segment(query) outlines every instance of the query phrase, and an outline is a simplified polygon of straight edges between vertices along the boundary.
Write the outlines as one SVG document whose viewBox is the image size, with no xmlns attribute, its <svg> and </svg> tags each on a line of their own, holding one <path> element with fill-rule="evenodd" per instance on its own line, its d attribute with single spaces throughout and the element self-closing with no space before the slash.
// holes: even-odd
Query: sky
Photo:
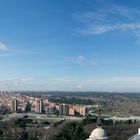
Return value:
<svg viewBox="0 0 140 140">
<path fill-rule="evenodd" d="M 0 0 L 0 90 L 16 90 L 49 91 L 87 91 L 132 92 L 140 92 L 140 0 L 80 0 Z"/>
</svg>

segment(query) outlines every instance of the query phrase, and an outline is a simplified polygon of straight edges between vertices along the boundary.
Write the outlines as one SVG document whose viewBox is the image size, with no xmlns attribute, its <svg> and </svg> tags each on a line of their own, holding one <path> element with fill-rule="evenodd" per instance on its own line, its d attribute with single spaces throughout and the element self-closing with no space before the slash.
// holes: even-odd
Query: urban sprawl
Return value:
<svg viewBox="0 0 140 140">
<path fill-rule="evenodd" d="M 92 112 L 93 109 L 95 109 L 96 105 L 92 106 L 80 105 L 75 105 L 60 103 L 54 103 L 49 101 L 47 96 L 40 97 L 36 97 L 23 94 L 19 93 L 3 92 L 1 92 L 0 97 L 0 112 L 7 113 L 22 113 L 26 112 L 39 113 L 43 113 L 52 115 L 56 115 L 73 116 L 85 116 Z"/>
</svg>

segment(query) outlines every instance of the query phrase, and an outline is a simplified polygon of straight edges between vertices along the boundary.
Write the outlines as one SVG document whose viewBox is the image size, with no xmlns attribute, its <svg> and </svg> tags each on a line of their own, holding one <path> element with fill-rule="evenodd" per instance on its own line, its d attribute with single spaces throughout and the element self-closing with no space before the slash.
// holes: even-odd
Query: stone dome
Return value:
<svg viewBox="0 0 140 140">
<path fill-rule="evenodd" d="M 140 140 L 140 127 L 138 130 L 138 134 L 137 134 L 127 140 Z"/>
<path fill-rule="evenodd" d="M 98 128 L 94 129 L 89 137 L 90 138 L 86 140 L 107 140 L 108 138 L 105 130 L 100 127 L 96 127 Z"/>
<path fill-rule="evenodd" d="M 86 140 L 107 140 L 108 138 L 106 132 L 102 127 L 102 123 L 101 114 L 101 109 L 99 106 L 98 111 L 97 124 L 97 128 L 93 130 L 90 136 L 89 135 L 89 139 Z"/>
<path fill-rule="evenodd" d="M 138 135 L 136 135 L 128 139 L 129 140 L 140 140 L 140 135 L 136 134 Z"/>
</svg>

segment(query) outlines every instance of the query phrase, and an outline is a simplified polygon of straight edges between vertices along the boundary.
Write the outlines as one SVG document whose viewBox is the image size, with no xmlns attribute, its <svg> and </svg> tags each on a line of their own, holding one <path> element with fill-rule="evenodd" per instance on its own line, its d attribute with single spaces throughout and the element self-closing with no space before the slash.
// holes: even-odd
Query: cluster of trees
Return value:
<svg viewBox="0 0 140 140">
<path fill-rule="evenodd" d="M 20 134 L 19 138 L 16 140 L 40 140 L 36 137 L 32 136 L 29 135 L 27 131 L 22 131 Z"/>
<path fill-rule="evenodd" d="M 33 131 L 30 130 L 30 123 L 31 125 L 32 126 L 34 126 L 34 124 L 33 120 L 25 117 L 17 119 L 15 119 L 8 121 L 4 122 L 0 122 L 0 140 L 10 140 L 8 139 L 13 140 L 39 140 L 40 136 L 41 135 L 37 135 L 40 133 L 35 134 L 36 128 L 34 127 L 31 127 L 31 128 Z M 48 122 L 43 122 L 42 125 L 47 125 L 50 123 Z"/>
<path fill-rule="evenodd" d="M 60 133 L 52 138 L 52 140 L 85 140 L 88 136 L 88 134 L 84 132 L 83 125 L 82 127 L 81 123 L 77 122 L 71 122 L 69 123 L 65 126 L 65 127 L 61 129 Z"/>
<path fill-rule="evenodd" d="M 88 116 L 88 117 L 84 119 L 81 121 L 68 122 L 64 121 L 55 122 L 53 126 L 50 122 L 46 120 L 41 122 L 41 121 L 35 123 L 35 122 L 28 118 L 25 118 L 14 120 L 7 122 L 0 122 L 3 123 L 3 128 L 0 124 L 0 140 L 27 140 L 40 140 L 44 139 L 49 140 L 84 140 L 88 138 L 91 132 L 96 126 L 97 116 Z M 111 140 L 125 140 L 137 133 L 137 129 L 140 125 L 138 122 L 130 120 L 122 121 L 118 121 L 114 122 L 114 121 L 110 119 L 106 119 L 102 118 L 103 125 L 107 132 L 110 139 Z M 44 126 L 47 126 L 50 125 L 50 129 L 44 129 Z M 40 125 L 35 125 L 38 123 Z"/>
<path fill-rule="evenodd" d="M 93 126 L 91 130 L 93 130 L 96 124 L 97 118 L 98 117 L 94 116 L 92 117 L 88 117 L 83 120 L 84 121 L 78 122 L 71 122 L 67 124 L 66 125 L 64 128 L 62 128 L 59 134 L 54 136 L 51 140 L 84 140 L 88 138 L 91 132 L 92 131 L 85 131 L 84 127 L 89 128 L 87 127 L 91 125 L 89 124 L 93 124 Z M 123 121 L 116 121 L 114 124 L 113 120 L 109 119 L 102 119 L 102 122 L 104 127 L 107 131 L 110 138 L 110 140 L 125 140 L 132 136 L 137 132 L 138 124 L 136 124 L 136 121 L 129 120 Z"/>
<path fill-rule="evenodd" d="M 96 103 L 92 100 L 90 99 L 84 99 L 73 97 L 64 97 L 56 98 L 50 97 L 49 100 L 51 102 L 62 103 L 71 104 L 75 104 L 88 105 L 92 105 Z"/>
<path fill-rule="evenodd" d="M 26 127 L 27 124 L 30 124 L 34 121 L 31 119 L 18 119 L 14 121 L 14 125 L 17 127 L 23 128 Z"/>
<path fill-rule="evenodd" d="M 108 118 L 109 119 L 102 118 L 102 123 L 104 126 L 108 126 L 119 125 L 126 124 L 127 125 L 136 124 L 136 120 L 129 119 L 127 120 L 119 120 L 113 121 L 112 119 Z M 97 119 L 97 116 L 88 117 L 90 116 L 86 117 L 87 118 L 83 119 L 81 123 L 84 125 L 91 124 L 92 123 L 96 123 Z"/>
</svg>

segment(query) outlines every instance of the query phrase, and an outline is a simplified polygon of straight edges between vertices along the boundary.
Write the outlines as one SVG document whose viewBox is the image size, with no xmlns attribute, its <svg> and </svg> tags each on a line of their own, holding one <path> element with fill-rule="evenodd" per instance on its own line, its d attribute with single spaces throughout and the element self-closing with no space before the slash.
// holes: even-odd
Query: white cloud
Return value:
<svg viewBox="0 0 140 140">
<path fill-rule="evenodd" d="M 79 91 L 77 90 L 85 91 L 89 90 L 94 91 L 98 90 L 99 91 L 129 91 L 140 91 L 140 86 L 139 88 L 140 82 L 140 76 L 136 77 L 137 76 L 132 76 L 124 77 L 126 76 L 121 77 L 119 76 L 101 79 L 97 78 L 87 78 L 87 79 L 76 77 L 64 76 L 62 77 L 51 77 L 41 80 L 43 79 L 34 79 L 18 78 L 7 80 L 0 80 L 0 89 L 3 90 L 38 90 L 42 91 L 47 90 L 61 90 L 70 91 L 68 90 Z"/>
<path fill-rule="evenodd" d="M 83 23 L 83 27 L 78 27 L 75 31 L 83 35 L 91 35 L 102 34 L 107 32 L 116 31 L 120 31 L 124 32 L 128 31 L 130 32 L 137 37 L 139 41 L 140 39 L 139 33 L 140 31 L 140 10 L 135 8 L 130 8 L 122 6 L 114 5 L 113 4 L 109 6 L 111 7 L 105 7 L 101 6 L 90 11 L 84 12 L 83 14 L 79 15 L 76 16 L 79 21 Z"/>
<path fill-rule="evenodd" d="M 68 59 L 71 61 L 78 64 L 82 64 L 85 63 L 86 59 L 86 57 L 81 55 L 73 57 L 71 57 Z"/>
<path fill-rule="evenodd" d="M 49 77 L 48 79 L 49 81 L 58 82 L 72 82 L 72 79 L 67 77 Z"/>
<path fill-rule="evenodd" d="M 86 58 L 83 56 L 78 56 L 77 59 L 81 61 L 85 60 Z"/>
<path fill-rule="evenodd" d="M 72 77 L 68 76 L 70 77 L 53 77 L 48 78 L 47 85 L 48 83 L 48 89 L 55 90 L 72 90 L 79 91 L 77 90 L 84 91 L 103 91 L 117 91 L 115 92 L 125 91 L 129 92 L 130 91 L 140 91 L 140 86 L 139 88 L 140 82 L 140 77 L 131 76 L 125 77 L 126 76 L 122 77 L 118 76 L 116 77 L 104 78 L 105 79 L 93 78 L 85 79 L 76 77 Z"/>
<path fill-rule="evenodd" d="M 113 76 L 112 81 L 123 82 L 136 82 L 140 83 L 140 77 L 114 77 Z"/>
<path fill-rule="evenodd" d="M 36 86 L 31 82 L 35 81 L 31 78 L 12 78 L 14 79 L 0 80 L 0 89 L 3 90 L 26 90 L 30 89 L 31 90 L 36 89 L 37 86 Z"/>
<path fill-rule="evenodd" d="M 106 91 L 128 91 L 126 92 L 133 91 L 140 91 L 140 86 L 139 88 L 140 82 L 140 77 L 135 77 L 136 76 L 132 77 L 112 77 L 104 79 L 99 79 L 95 78 L 93 79 L 81 80 L 78 82 L 77 83 L 77 89 L 86 90 L 90 90 L 95 91 L 93 90 Z"/>
<path fill-rule="evenodd" d="M 84 35 L 92 35 L 105 33 L 111 31 L 117 30 L 126 31 L 132 31 L 134 32 L 132 33 L 136 33 L 134 31 L 137 31 L 140 30 L 140 23 L 124 23 L 122 24 L 107 25 L 91 25 L 85 29 L 77 29 L 77 33 L 78 32 Z"/>
<path fill-rule="evenodd" d="M 93 61 L 89 63 L 91 64 L 89 65 L 93 65 L 93 66 L 97 65 L 97 62 Z"/>
<path fill-rule="evenodd" d="M 81 55 L 80 55 L 76 57 L 74 57 L 73 56 L 72 61 L 78 64 L 83 65 L 95 66 L 97 63 L 97 62 L 91 59 Z"/>
<path fill-rule="evenodd" d="M 6 50 L 7 48 L 7 46 L 1 42 L 0 43 L 0 50 Z"/>
</svg>

